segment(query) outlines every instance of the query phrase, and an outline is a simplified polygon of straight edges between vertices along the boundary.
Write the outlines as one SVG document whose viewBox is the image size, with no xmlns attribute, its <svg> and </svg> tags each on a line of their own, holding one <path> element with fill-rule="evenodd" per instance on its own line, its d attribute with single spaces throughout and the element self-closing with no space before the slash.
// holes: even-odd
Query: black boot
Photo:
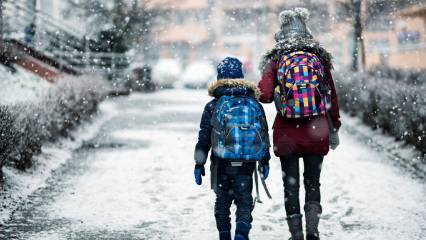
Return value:
<svg viewBox="0 0 426 240">
<path fill-rule="evenodd" d="M 240 221 L 236 223 L 236 228 L 234 240 L 249 240 L 249 238 L 248 236 L 251 228 L 251 224 L 250 223 L 242 222 L 244 221 Z"/>
<path fill-rule="evenodd" d="M 291 238 L 288 240 L 304 240 L 303 230 L 302 225 L 302 215 L 300 214 L 295 214 L 287 217 L 287 221 L 289 228 L 290 234 L 291 232 Z"/>
<path fill-rule="evenodd" d="M 221 231 L 223 232 L 219 232 L 219 240 L 231 240 L 231 235 L 230 231 Z"/>
<path fill-rule="evenodd" d="M 322 214 L 322 208 L 319 202 L 307 202 L 304 207 L 305 212 L 306 224 L 306 233 L 307 237 L 306 240 L 319 240 L 319 233 L 318 228 L 321 212 Z"/>
</svg>

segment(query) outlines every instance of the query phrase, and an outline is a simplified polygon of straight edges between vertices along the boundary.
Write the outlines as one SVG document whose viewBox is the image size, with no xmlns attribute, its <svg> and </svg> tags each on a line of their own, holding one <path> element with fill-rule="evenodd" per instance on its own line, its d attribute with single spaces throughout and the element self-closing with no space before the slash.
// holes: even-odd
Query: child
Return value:
<svg viewBox="0 0 426 240">
<path fill-rule="evenodd" d="M 260 93 L 255 84 L 243 80 L 242 64 L 238 59 L 227 57 L 217 66 L 217 82 L 209 86 L 208 93 L 214 98 L 205 106 L 201 121 L 198 142 L 195 148 L 194 158 L 196 163 L 194 171 L 195 181 L 200 186 L 202 182 L 202 178 L 205 174 L 204 166 L 208 153 L 212 148 L 211 157 L 211 186 L 216 194 L 215 211 L 216 223 L 220 240 L 231 240 L 230 207 L 233 201 L 237 206 L 235 240 L 247 240 L 251 228 L 253 204 L 252 189 L 252 176 L 256 167 L 256 161 L 261 161 L 259 169 L 264 180 L 268 177 L 270 160 L 268 129 L 264 112 L 262 107 L 257 100 Z"/>
</svg>

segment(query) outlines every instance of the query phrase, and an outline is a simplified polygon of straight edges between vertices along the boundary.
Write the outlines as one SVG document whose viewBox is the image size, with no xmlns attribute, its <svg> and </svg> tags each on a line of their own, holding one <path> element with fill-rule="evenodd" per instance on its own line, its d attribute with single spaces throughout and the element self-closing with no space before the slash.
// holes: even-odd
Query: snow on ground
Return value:
<svg viewBox="0 0 426 240">
<path fill-rule="evenodd" d="M 27 71 L 19 66 L 14 66 L 18 72 L 14 73 L 10 72 L 6 67 L 0 65 L 0 104 L 7 104 L 19 102 L 30 101 L 34 100 L 38 98 L 44 94 L 52 85 L 45 80 Z"/>
<path fill-rule="evenodd" d="M 372 130 L 370 127 L 362 123 L 361 119 L 344 115 L 346 128 L 344 129 L 349 133 L 356 136 L 359 139 L 382 154 L 386 155 L 388 160 L 389 158 L 395 160 L 390 163 L 403 168 L 404 168 L 421 178 L 425 178 L 426 170 L 426 159 L 422 155 L 414 146 L 406 144 L 404 141 L 395 141 L 395 137 L 389 135 L 385 135 L 381 129 Z"/>
<path fill-rule="evenodd" d="M 85 141 L 94 137 L 103 123 L 116 114 L 115 109 L 111 109 L 108 105 L 102 105 L 100 112 L 101 117 L 100 117 L 90 125 L 83 125 L 73 132 L 71 139 L 64 139 L 54 143 L 48 143 L 42 147 L 42 153 L 33 158 L 33 167 L 25 172 L 23 172 L 12 167 L 6 166 L 3 167 L 4 181 L 2 188 L 0 190 L 0 195 L 2 199 L 2 204 L 3 208 L 0 209 L 0 225 L 1 225 L 8 220 L 10 216 L 23 201 L 36 190 L 47 185 L 46 180 L 51 176 L 53 171 L 59 167 L 71 158 L 74 150 L 78 149 Z"/>
<path fill-rule="evenodd" d="M 196 141 L 198 126 L 204 104 L 208 101 L 206 91 L 168 90 L 153 94 L 133 95 L 128 98 L 113 99 L 103 103 L 102 107 L 118 113 L 103 123 L 97 136 L 74 152 L 65 164 L 53 174 L 44 188 L 38 190 L 17 210 L 12 219 L 0 231 L 0 236 L 18 239 L 195 239 L 217 239 L 213 212 L 214 195 L 209 188 L 209 177 L 205 176 L 202 187 L 195 185 L 193 178 L 193 148 Z M 353 129 L 357 125 L 347 124 L 341 133 L 341 146 L 326 158 L 323 169 L 322 184 L 324 214 L 320 226 L 321 233 L 324 239 L 339 240 L 375 240 L 400 239 L 421 240 L 426 233 L 426 187 L 424 181 L 410 171 L 392 163 L 396 161 L 390 155 L 371 146 Z M 268 201 L 263 193 L 264 204 L 256 204 L 251 239 L 287 239 L 289 235 L 286 227 L 280 166 L 278 158 L 271 160 L 271 174 L 267 181 L 274 199 Z M 268 105 L 267 110 L 270 120 L 274 111 L 272 105 Z M 344 116 L 343 123 L 356 121 Z"/>
</svg>

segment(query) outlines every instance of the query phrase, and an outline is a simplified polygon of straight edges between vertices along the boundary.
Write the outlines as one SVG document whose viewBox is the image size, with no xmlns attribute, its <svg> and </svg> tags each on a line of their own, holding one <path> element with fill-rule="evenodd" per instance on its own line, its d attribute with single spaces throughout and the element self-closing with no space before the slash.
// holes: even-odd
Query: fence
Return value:
<svg viewBox="0 0 426 240">
<path fill-rule="evenodd" d="M 7 1 L 3 3 L 3 39 L 13 39 L 21 42 L 37 50 L 61 63 L 78 69 L 82 71 L 97 72 L 107 75 L 116 75 L 125 70 L 131 61 L 131 57 L 124 53 L 115 53 L 91 52 L 89 48 L 90 40 L 85 33 L 61 20 L 38 10 L 33 1 L 23 0 L 15 0 L 11 1 Z"/>
</svg>

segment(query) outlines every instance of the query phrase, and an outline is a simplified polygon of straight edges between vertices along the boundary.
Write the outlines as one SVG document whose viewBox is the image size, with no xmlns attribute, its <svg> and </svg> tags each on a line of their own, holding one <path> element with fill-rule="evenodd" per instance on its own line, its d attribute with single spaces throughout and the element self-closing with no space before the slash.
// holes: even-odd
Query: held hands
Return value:
<svg viewBox="0 0 426 240">
<path fill-rule="evenodd" d="M 201 185 L 202 183 L 202 176 L 205 176 L 205 169 L 203 165 L 196 165 L 194 169 L 194 173 L 195 181 L 197 185 Z"/>
<path fill-rule="evenodd" d="M 334 150 L 339 146 L 340 142 L 338 132 L 338 130 L 332 130 L 331 132 L 330 130 L 330 135 L 329 137 L 330 143 L 329 143 L 332 150 Z"/>
<path fill-rule="evenodd" d="M 259 168 L 259 173 L 260 171 L 263 180 L 266 180 L 268 178 L 269 174 L 269 172 L 270 168 L 268 163 L 261 163 L 258 168 Z"/>
</svg>

